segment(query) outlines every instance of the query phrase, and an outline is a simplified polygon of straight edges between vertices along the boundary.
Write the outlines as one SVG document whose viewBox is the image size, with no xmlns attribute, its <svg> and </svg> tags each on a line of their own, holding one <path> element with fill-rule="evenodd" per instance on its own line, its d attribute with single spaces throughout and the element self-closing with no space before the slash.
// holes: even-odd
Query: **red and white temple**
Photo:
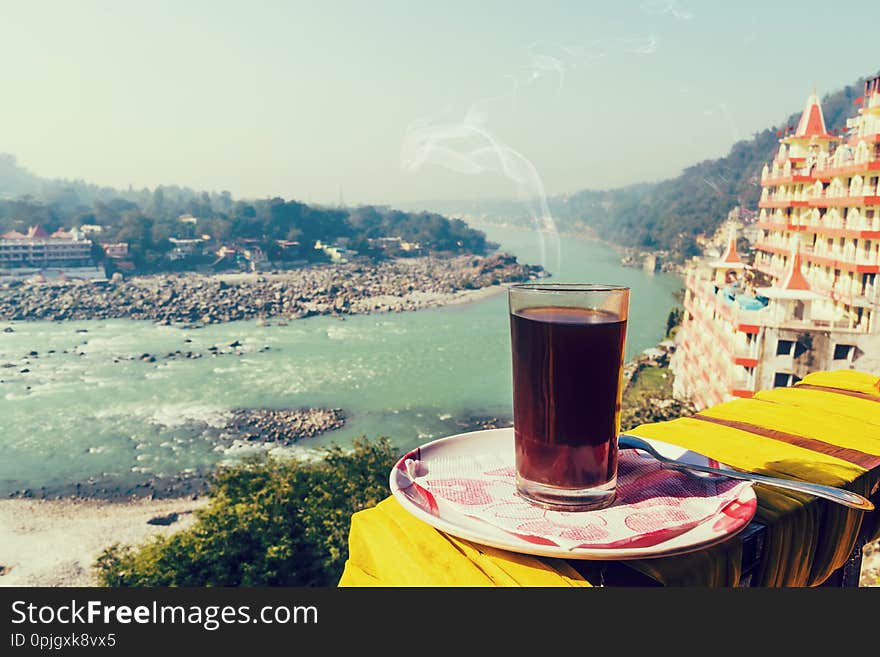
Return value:
<svg viewBox="0 0 880 657">
<path fill-rule="evenodd" d="M 810 371 L 852 368 L 880 374 L 880 298 L 878 280 L 880 267 L 880 77 L 867 80 L 857 115 L 847 121 L 847 129 L 837 136 L 828 132 L 817 95 L 810 95 L 795 131 L 782 137 L 774 162 L 763 167 L 758 222 L 761 233 L 752 267 L 744 264 L 732 233 L 726 250 L 718 260 L 695 262 L 686 272 L 685 318 L 677 336 L 678 348 L 672 360 L 676 395 L 692 398 L 699 409 L 736 397 L 749 397 L 759 390 L 793 384 Z"/>
</svg>

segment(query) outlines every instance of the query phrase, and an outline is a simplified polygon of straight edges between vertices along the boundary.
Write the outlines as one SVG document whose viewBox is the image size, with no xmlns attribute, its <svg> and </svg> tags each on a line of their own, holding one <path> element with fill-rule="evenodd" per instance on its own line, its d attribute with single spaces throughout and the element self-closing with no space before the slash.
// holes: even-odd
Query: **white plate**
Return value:
<svg viewBox="0 0 880 657">
<path fill-rule="evenodd" d="M 652 546 L 617 548 L 565 548 L 553 545 L 541 545 L 522 539 L 486 522 L 445 507 L 433 511 L 413 493 L 412 481 L 406 473 L 405 462 L 408 458 L 422 462 L 429 467 L 432 460 L 448 460 L 476 454 L 501 453 L 512 458 L 514 447 L 513 428 L 502 428 L 458 434 L 433 441 L 411 451 L 399 459 L 390 475 L 390 486 L 392 494 L 408 512 L 439 530 L 460 538 L 501 549 L 540 556 L 595 560 L 617 560 L 640 559 L 688 553 L 728 540 L 748 525 L 757 509 L 757 501 L 751 485 L 745 485 L 739 498 L 741 510 L 734 519 L 726 518 L 723 523 L 705 522 L 675 537 Z M 663 455 L 680 461 L 713 465 L 718 465 L 704 457 L 677 446 L 646 438 Z M 585 516 L 592 512 L 582 512 Z"/>
</svg>

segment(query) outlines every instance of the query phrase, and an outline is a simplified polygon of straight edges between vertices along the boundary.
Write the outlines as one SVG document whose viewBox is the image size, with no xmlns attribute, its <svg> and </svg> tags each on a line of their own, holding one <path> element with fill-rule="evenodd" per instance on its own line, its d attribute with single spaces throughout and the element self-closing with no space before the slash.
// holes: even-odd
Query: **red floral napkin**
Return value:
<svg viewBox="0 0 880 657">
<path fill-rule="evenodd" d="M 533 505 L 515 493 L 515 467 L 500 454 L 477 455 L 458 458 L 432 459 L 429 464 L 419 461 L 417 450 L 403 458 L 398 466 L 407 473 L 412 484 L 405 493 L 427 511 L 441 517 L 447 508 L 481 520 L 531 543 L 573 550 L 580 548 L 638 548 L 654 546 L 684 533 L 703 523 L 712 522 L 712 530 L 722 534 L 751 517 L 754 505 L 746 504 L 740 499 L 749 483 L 721 477 L 695 478 L 680 472 L 662 469 L 658 461 L 633 450 L 622 450 L 619 455 L 617 497 L 614 504 L 604 509 L 584 512 L 553 511 Z"/>
</svg>

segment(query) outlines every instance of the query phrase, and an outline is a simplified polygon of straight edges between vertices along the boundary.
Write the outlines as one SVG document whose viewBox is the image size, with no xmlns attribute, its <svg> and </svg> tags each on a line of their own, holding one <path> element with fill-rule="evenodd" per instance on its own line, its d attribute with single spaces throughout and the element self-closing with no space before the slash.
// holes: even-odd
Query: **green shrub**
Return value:
<svg viewBox="0 0 880 657">
<path fill-rule="evenodd" d="M 357 439 L 349 452 L 337 446 L 326 449 L 324 460 L 313 462 L 260 458 L 217 470 L 212 481 L 209 504 L 198 512 L 194 526 L 167 537 L 157 537 L 139 547 L 112 545 L 99 556 L 95 568 L 100 584 L 107 586 L 334 586 L 339 580 L 347 555 L 347 539 L 352 513 L 376 504 L 388 495 L 388 476 L 397 456 L 387 437 L 375 442 Z"/>
</svg>

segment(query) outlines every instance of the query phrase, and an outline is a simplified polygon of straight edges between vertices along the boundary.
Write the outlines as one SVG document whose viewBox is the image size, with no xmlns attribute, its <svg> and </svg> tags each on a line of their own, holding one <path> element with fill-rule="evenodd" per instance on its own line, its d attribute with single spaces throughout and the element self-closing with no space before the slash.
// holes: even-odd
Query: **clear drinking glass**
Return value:
<svg viewBox="0 0 880 657">
<path fill-rule="evenodd" d="M 614 501 L 617 476 L 617 435 L 619 431 L 622 372 L 630 290 L 626 286 L 590 284 L 531 283 L 510 286 L 509 297 L 513 375 L 513 400 L 517 489 L 520 495 L 538 505 L 558 510 L 581 511 L 606 507 Z"/>
</svg>

